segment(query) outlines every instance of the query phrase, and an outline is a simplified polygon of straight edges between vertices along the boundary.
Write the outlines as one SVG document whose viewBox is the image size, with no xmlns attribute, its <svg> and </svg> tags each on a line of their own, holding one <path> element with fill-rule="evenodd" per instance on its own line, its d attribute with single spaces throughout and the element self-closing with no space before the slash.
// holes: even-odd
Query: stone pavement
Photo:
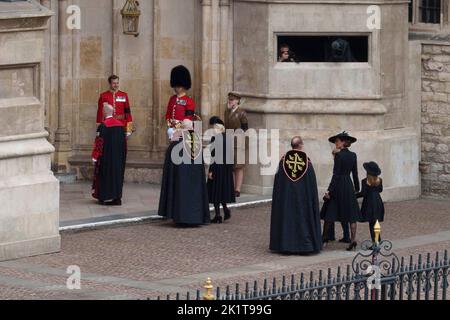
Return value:
<svg viewBox="0 0 450 320">
<path fill-rule="evenodd" d="M 158 219 L 157 212 L 159 201 L 160 189 L 160 185 L 150 184 L 138 184 L 128 183 L 124 185 L 123 205 L 120 207 L 107 207 L 98 205 L 96 200 L 91 197 L 91 183 L 87 182 L 78 182 L 73 184 L 61 184 L 60 209 L 60 225 L 63 230 L 84 227 L 115 223 L 121 223 L 124 221 L 134 221 Z M 246 194 L 242 194 L 235 206 L 246 206 L 251 205 L 255 202 L 267 202 L 271 197 Z"/>
<path fill-rule="evenodd" d="M 355 253 L 346 252 L 343 244 L 333 243 L 326 248 L 322 254 L 313 256 L 280 255 L 271 253 L 268 249 L 269 237 L 270 205 L 260 207 L 235 209 L 231 221 L 225 224 L 186 229 L 175 227 L 170 221 L 156 221 L 134 225 L 79 232 L 66 232 L 62 234 L 62 249 L 60 253 L 0 263 L 0 299 L 138 299 L 153 298 L 179 292 L 183 294 L 189 290 L 192 294 L 201 287 L 207 277 L 211 277 L 216 285 L 224 286 L 239 283 L 243 286 L 246 281 L 262 280 L 267 277 L 295 274 L 342 266 L 350 263 Z M 419 200 L 387 204 L 386 222 L 382 226 L 382 237 L 393 241 L 395 252 L 400 256 L 438 251 L 442 252 L 450 247 L 450 201 Z M 81 290 L 68 290 L 66 286 L 68 266 L 78 265 L 81 270 Z M 360 223 L 358 238 L 359 243 L 369 236 L 368 227 Z"/>
</svg>

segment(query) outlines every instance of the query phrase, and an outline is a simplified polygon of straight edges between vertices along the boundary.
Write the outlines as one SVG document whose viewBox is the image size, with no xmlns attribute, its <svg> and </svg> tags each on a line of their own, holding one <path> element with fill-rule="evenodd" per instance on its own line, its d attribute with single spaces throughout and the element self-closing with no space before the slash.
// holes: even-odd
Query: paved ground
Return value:
<svg viewBox="0 0 450 320">
<path fill-rule="evenodd" d="M 99 206 L 96 201 L 91 195 L 91 183 L 87 182 L 78 182 L 74 184 L 61 184 L 60 209 L 60 226 L 64 228 L 68 228 L 80 226 L 126 219 L 143 218 L 156 218 L 160 192 L 160 185 L 144 184 L 136 184 L 128 183 L 124 185 L 123 206 L 119 207 L 111 207 Z M 268 197 L 247 194 L 243 194 L 238 200 L 237 205 L 245 205 L 257 201 L 265 201 Z"/>
<path fill-rule="evenodd" d="M 254 281 L 269 277 L 294 274 L 344 266 L 350 262 L 355 254 L 346 252 L 343 245 L 336 243 L 329 245 L 322 254 L 314 256 L 289 256 L 274 254 L 268 251 L 270 211 L 270 205 L 261 207 L 234 210 L 232 220 L 228 223 L 191 229 L 176 228 L 171 222 L 160 221 L 144 224 L 75 233 L 63 233 L 62 238 L 62 249 L 61 253 L 0 263 L 0 299 L 142 299 L 176 293 L 195 292 L 209 276 L 216 285 L 225 286 Z M 387 221 L 382 225 L 384 238 L 393 240 L 396 253 L 401 256 L 428 252 L 443 251 L 450 248 L 450 201 L 418 200 L 387 204 Z M 66 289 L 67 267 L 73 265 L 80 266 L 82 275 L 81 290 L 70 290 Z M 358 241 L 368 238 L 367 225 L 360 225 Z"/>
</svg>

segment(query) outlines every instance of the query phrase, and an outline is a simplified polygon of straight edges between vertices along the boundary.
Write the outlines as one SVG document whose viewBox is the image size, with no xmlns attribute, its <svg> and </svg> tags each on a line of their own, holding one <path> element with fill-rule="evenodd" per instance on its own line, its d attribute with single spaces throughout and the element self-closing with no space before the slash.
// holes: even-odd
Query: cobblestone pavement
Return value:
<svg viewBox="0 0 450 320">
<path fill-rule="evenodd" d="M 260 207 L 234 210 L 232 220 L 228 223 L 188 229 L 175 227 L 171 222 L 163 221 L 137 225 L 74 233 L 63 233 L 62 238 L 62 252 L 55 254 L 35 257 L 0 263 L 0 299 L 142 299 L 199 289 L 207 277 L 211 277 L 216 285 L 222 286 L 274 277 L 333 268 L 350 263 L 355 253 L 346 252 L 342 244 L 332 243 L 318 256 L 291 256 L 275 254 L 268 251 L 270 214 L 270 206 Z M 382 227 L 382 237 L 393 241 L 395 252 L 400 256 L 422 253 L 442 251 L 450 248 L 450 202 L 424 199 L 387 204 L 386 220 Z M 66 283 L 68 277 L 67 266 L 78 265 L 81 269 L 81 290 L 67 290 Z M 358 242 L 369 237 L 368 228 L 365 224 L 359 224 Z M 338 234 L 341 227 L 337 226 Z"/>
</svg>

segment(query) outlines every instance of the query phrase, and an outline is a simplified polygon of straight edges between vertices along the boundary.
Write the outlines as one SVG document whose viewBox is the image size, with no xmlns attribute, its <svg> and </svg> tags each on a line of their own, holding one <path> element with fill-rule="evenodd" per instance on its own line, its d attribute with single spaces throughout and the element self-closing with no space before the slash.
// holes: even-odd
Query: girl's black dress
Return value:
<svg viewBox="0 0 450 320">
<path fill-rule="evenodd" d="M 362 181 L 362 190 L 357 194 L 357 198 L 363 198 L 361 209 L 361 218 L 360 222 L 377 222 L 375 221 L 384 222 L 384 217 L 385 211 L 384 204 L 380 195 L 383 191 L 383 187 L 382 180 L 378 186 L 369 186 L 367 183 L 367 178 Z"/>
<path fill-rule="evenodd" d="M 231 156 L 231 160 L 227 165 L 227 155 L 231 155 L 231 153 L 227 147 L 227 137 L 226 133 L 220 133 L 212 138 L 211 143 L 215 142 L 220 143 L 219 139 L 222 139 L 222 146 L 223 144 L 221 155 L 215 150 L 212 151 L 212 156 L 215 157 L 215 162 L 210 165 L 209 172 L 213 174 L 213 179 L 208 179 L 207 186 L 209 203 L 214 204 L 227 204 L 236 202 L 235 196 L 233 172 L 234 167 L 233 163 L 233 159 Z"/>
</svg>

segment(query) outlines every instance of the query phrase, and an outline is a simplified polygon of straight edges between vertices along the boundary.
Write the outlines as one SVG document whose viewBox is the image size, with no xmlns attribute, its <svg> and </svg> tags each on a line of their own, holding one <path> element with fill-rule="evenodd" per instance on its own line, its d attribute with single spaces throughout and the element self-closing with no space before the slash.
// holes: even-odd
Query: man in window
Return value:
<svg viewBox="0 0 450 320">
<path fill-rule="evenodd" d="M 281 62 L 297 62 L 295 55 L 295 53 L 291 51 L 289 46 L 286 44 L 282 44 L 280 47 L 280 49 L 278 61 Z"/>
</svg>

